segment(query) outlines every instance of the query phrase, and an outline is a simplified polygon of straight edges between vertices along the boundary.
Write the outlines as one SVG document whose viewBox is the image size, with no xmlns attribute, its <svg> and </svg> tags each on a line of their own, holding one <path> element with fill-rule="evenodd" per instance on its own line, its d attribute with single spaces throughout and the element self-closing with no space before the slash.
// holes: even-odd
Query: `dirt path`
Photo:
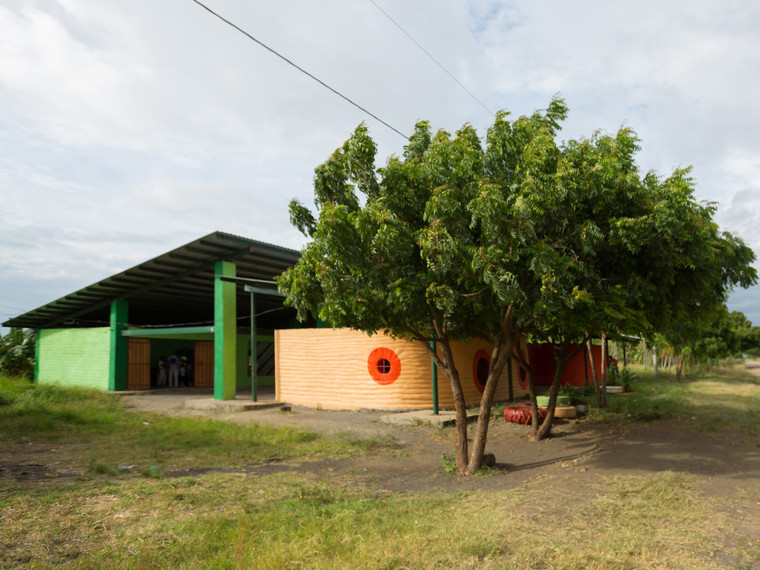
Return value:
<svg viewBox="0 0 760 570">
<path fill-rule="evenodd" d="M 617 423 L 602 423 L 579 420 L 556 420 L 551 439 L 531 443 L 527 438 L 528 428 L 495 418 L 489 430 L 487 452 L 495 454 L 499 475 L 472 480 L 442 476 L 443 454 L 453 455 L 453 429 L 424 426 L 398 426 L 381 423 L 379 419 L 387 412 L 367 411 L 326 411 L 292 406 L 292 412 L 282 412 L 277 408 L 245 412 L 202 412 L 184 409 L 183 402 L 192 395 L 177 394 L 172 397 L 139 396 L 125 399 L 132 409 L 173 415 L 210 417 L 241 424 L 258 423 L 281 427 L 288 426 L 316 431 L 330 435 L 343 434 L 366 438 L 373 437 L 391 439 L 404 453 L 399 456 L 382 455 L 299 463 L 265 464 L 248 467 L 253 472 L 295 471 L 312 473 L 318 477 L 331 477 L 349 471 L 359 479 L 380 489 L 395 492 L 418 492 L 428 490 L 465 490 L 471 488 L 513 488 L 539 477 L 551 478 L 557 484 L 570 473 L 574 484 L 603 477 L 652 473 L 667 470 L 688 473 L 704 478 L 713 493 L 719 496 L 731 496 L 741 487 L 744 493 L 760 497 L 760 439 L 729 431 L 711 434 L 701 433 L 682 423 L 662 421 L 628 426 Z M 760 380 L 760 362 L 756 369 Z"/>
<path fill-rule="evenodd" d="M 760 361 L 752 360 L 746 360 L 745 363 L 745 367 L 750 374 L 754 375 L 757 379 L 760 385 Z"/>
</svg>

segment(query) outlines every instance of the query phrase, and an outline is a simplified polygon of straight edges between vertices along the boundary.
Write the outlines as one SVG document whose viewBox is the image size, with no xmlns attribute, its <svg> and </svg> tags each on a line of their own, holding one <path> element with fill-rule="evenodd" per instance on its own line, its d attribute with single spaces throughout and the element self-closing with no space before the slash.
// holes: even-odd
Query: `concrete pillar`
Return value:
<svg viewBox="0 0 760 570">
<path fill-rule="evenodd" d="M 127 328 L 128 310 L 128 301 L 118 299 L 111 302 L 110 321 L 110 349 L 109 368 L 108 391 L 122 391 L 127 389 L 127 370 L 128 362 L 127 339 L 120 333 Z"/>
<path fill-rule="evenodd" d="M 215 264 L 214 303 L 214 398 L 218 400 L 225 400 L 234 399 L 236 395 L 236 338 L 237 332 L 236 283 L 223 281 L 220 277 L 236 277 L 236 267 L 234 263 L 225 261 L 220 261 Z"/>
</svg>

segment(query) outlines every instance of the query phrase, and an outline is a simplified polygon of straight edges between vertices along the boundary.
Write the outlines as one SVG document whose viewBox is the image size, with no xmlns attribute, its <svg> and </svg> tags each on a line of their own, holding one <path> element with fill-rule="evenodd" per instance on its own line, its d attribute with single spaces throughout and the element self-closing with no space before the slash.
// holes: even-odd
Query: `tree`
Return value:
<svg viewBox="0 0 760 570">
<path fill-rule="evenodd" d="M 641 178 L 634 160 L 639 141 L 630 129 L 621 129 L 614 137 L 597 133 L 591 138 L 558 145 L 555 137 L 568 111 L 563 101 L 556 98 L 544 112 L 510 121 L 506 112 L 500 112 L 485 138 L 485 149 L 472 126 L 465 125 L 453 138 L 443 130 L 432 136 L 428 122 L 419 122 L 401 158 L 391 156 L 385 167 L 375 170 L 376 147 L 363 124 L 314 174 L 316 217 L 299 202 L 291 202 L 291 222 L 311 238 L 298 264 L 279 278 L 279 286 L 302 319 L 312 313 L 332 327 L 349 327 L 369 333 L 380 331 L 422 343 L 451 384 L 456 411 L 455 457 L 459 473 L 474 474 L 482 463 L 492 402 L 498 379 L 510 355 L 527 368 L 519 347 L 525 337 L 554 343 L 555 371 L 546 421 L 532 426 L 535 440 L 549 435 L 563 368 L 573 355 L 570 346 L 607 333 L 648 331 L 665 322 L 664 311 L 671 302 L 670 315 L 687 311 L 688 301 L 679 299 L 679 288 L 689 293 L 689 303 L 707 303 L 706 294 L 719 295 L 735 283 L 752 281 L 751 252 L 739 240 L 701 227 L 712 222 L 692 197 L 682 170 L 663 182 L 653 174 Z M 452 358 L 450 341 L 477 337 L 488 340 L 494 346 L 472 447 L 468 446 L 466 414 L 459 373 Z M 706 272 L 699 287 L 687 282 L 693 269 Z M 700 247 L 713 247 L 733 262 L 724 265 L 717 254 L 706 255 Z M 528 366 L 529 388 L 536 418 L 535 388 Z"/>
<path fill-rule="evenodd" d="M 349 327 L 371 333 L 383 330 L 395 337 L 420 341 L 450 382 L 456 409 L 455 459 L 460 474 L 472 474 L 481 467 L 493 399 L 498 379 L 521 336 L 518 313 L 540 283 L 530 261 L 543 253 L 535 244 L 528 212 L 513 187 L 520 187 L 525 176 L 525 160 L 543 161 L 538 149 L 552 146 L 556 127 L 567 111 L 563 102 L 555 99 L 546 111 L 510 122 L 502 111 L 489 131 L 485 151 L 474 129 L 466 124 L 453 138 L 443 130 L 432 136 L 428 122 L 418 122 L 401 159 L 393 156 L 377 173 L 374 167 L 375 146 L 364 125 L 315 172 L 314 187 L 318 218 L 297 202 L 291 203 L 291 221 L 312 238 L 298 264 L 279 279 L 280 288 L 303 319 L 311 312 L 334 327 Z M 492 342 L 493 349 L 472 448 L 468 444 L 466 411 L 460 378 L 451 353 L 450 341 L 478 337 Z M 363 206 L 355 191 L 363 193 Z"/>
<path fill-rule="evenodd" d="M 34 373 L 35 350 L 36 336 L 33 330 L 17 328 L 11 328 L 9 332 L 5 335 L 0 337 L 0 372 L 13 376 L 24 376 L 28 378 L 32 377 Z"/>
<path fill-rule="evenodd" d="M 757 272 L 750 264 L 756 259 L 753 251 L 738 237 L 726 232 L 721 232 L 713 221 L 716 205 L 712 203 L 699 203 L 694 196 L 694 182 L 690 175 L 690 169 L 679 169 L 662 182 L 650 173 L 646 181 L 653 198 L 651 231 L 659 233 L 665 248 L 650 247 L 641 254 L 641 262 L 647 266 L 646 280 L 642 285 L 642 294 L 650 330 L 659 333 L 678 356 L 676 376 L 679 381 L 687 350 L 692 352 L 696 343 L 706 335 L 711 325 L 724 309 L 728 293 L 735 287 L 749 287 L 757 282 Z"/>
<path fill-rule="evenodd" d="M 756 271 L 751 266 L 755 254 L 739 238 L 719 229 L 712 219 L 716 206 L 697 202 L 689 169 L 678 169 L 664 180 L 651 172 L 641 177 L 634 159 L 640 143 L 633 130 L 623 128 L 614 136 L 596 133 L 589 139 L 568 142 L 562 147 L 553 178 L 542 177 L 549 182 L 535 187 L 528 198 L 543 215 L 535 224 L 537 239 L 544 240 L 565 259 L 558 267 L 566 267 L 562 279 L 552 278 L 548 296 L 535 306 L 534 320 L 523 328 L 535 337 L 555 340 L 555 376 L 550 392 L 550 408 L 543 426 L 532 431 L 537 440 L 546 436 L 551 426 L 553 399 L 558 392 L 562 371 L 571 356 L 566 345 L 573 338 L 587 341 L 592 336 L 604 338 L 609 332 L 648 336 L 660 331 L 673 344 L 686 344 L 699 336 L 699 331 L 722 306 L 729 291 L 736 286 L 748 287 L 757 281 Z M 604 406 L 606 375 L 603 371 L 598 395 L 600 404 Z"/>
<path fill-rule="evenodd" d="M 755 350 L 760 347 L 760 327 L 753 326 L 743 313 L 736 311 L 729 312 L 727 307 L 723 304 L 717 312 L 717 316 L 710 324 L 702 330 L 699 336 L 687 349 L 695 360 L 702 363 L 706 363 L 732 357 L 738 357 L 745 353 Z"/>
</svg>

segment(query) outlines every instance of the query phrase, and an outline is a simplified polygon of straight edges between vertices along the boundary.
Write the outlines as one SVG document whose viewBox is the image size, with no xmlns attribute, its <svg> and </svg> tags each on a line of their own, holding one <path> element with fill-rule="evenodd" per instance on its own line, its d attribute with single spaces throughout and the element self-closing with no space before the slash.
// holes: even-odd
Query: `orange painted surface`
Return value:
<svg viewBox="0 0 760 570">
<path fill-rule="evenodd" d="M 432 408 L 432 381 L 430 355 L 421 343 L 394 339 L 382 334 L 370 335 L 348 329 L 292 329 L 275 331 L 275 350 L 276 398 L 280 401 L 302 406 L 349 410 L 362 409 L 397 410 Z M 474 341 L 466 343 L 452 343 L 452 348 L 467 406 L 479 405 L 481 394 L 477 386 L 475 356 L 481 350 L 490 358 L 491 345 L 484 341 Z M 390 364 L 391 371 L 396 370 L 388 352 L 374 352 L 379 349 L 390 351 L 398 358 L 398 376 L 391 382 L 379 383 L 377 379 L 377 363 L 383 353 Z M 438 380 L 439 408 L 452 409 L 454 405 L 450 382 L 439 368 Z M 496 391 L 495 401 L 507 401 L 509 396 L 508 371 L 505 366 Z M 514 398 L 520 398 L 526 393 L 517 382 L 517 366 L 513 365 L 513 379 Z"/>
<path fill-rule="evenodd" d="M 385 347 L 380 347 L 373 350 L 368 357 L 368 370 L 371 376 L 378 384 L 385 385 L 393 383 L 398 377 L 401 371 L 401 363 L 399 358 L 393 350 Z"/>
</svg>

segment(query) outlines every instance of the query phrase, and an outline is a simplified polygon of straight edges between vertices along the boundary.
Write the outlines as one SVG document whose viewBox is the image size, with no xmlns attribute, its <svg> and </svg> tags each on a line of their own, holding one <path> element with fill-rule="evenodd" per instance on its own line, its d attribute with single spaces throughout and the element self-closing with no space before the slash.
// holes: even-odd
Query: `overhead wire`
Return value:
<svg viewBox="0 0 760 570">
<path fill-rule="evenodd" d="M 228 20 L 198 0 L 191 0 L 195 3 L 222 21 L 235 29 L 250 39 L 320 84 L 352 105 L 403 137 L 408 140 L 408 136 L 403 133 L 379 117 L 315 76 L 301 67 L 272 48 L 262 42 L 232 22 Z"/>
<path fill-rule="evenodd" d="M 403 33 L 422 51 L 434 62 L 452 79 L 467 93 L 487 112 L 491 115 L 496 115 L 463 84 L 437 59 L 426 49 L 408 32 L 381 7 L 373 0 L 368 0 L 383 14 Z"/>
</svg>

